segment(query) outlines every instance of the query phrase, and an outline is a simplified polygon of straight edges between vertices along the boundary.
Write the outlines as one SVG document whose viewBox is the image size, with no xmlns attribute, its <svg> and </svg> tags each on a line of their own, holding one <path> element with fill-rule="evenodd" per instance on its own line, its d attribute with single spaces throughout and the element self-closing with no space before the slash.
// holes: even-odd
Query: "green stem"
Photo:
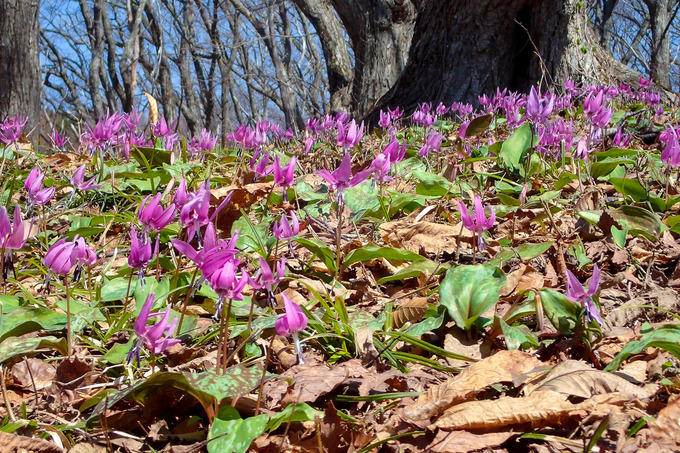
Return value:
<svg viewBox="0 0 680 453">
<path fill-rule="evenodd" d="M 338 205 L 338 209 L 337 213 L 338 221 L 336 229 L 336 270 L 335 272 L 337 281 L 340 277 L 340 264 L 342 259 L 341 240 L 341 236 L 343 216 L 343 210 L 344 204 L 342 200 L 343 199 L 339 199 L 337 205 Z"/>
<path fill-rule="evenodd" d="M 73 352 L 72 331 L 71 320 L 70 299 L 69 282 L 68 274 L 64 280 L 66 296 L 66 303 L 67 325 L 67 356 L 70 357 Z"/>
</svg>

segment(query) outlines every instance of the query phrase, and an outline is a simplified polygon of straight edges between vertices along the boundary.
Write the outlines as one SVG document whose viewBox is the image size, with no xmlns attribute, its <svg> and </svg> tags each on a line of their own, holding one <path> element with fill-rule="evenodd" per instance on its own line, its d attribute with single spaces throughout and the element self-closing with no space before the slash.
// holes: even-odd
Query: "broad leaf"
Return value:
<svg viewBox="0 0 680 453">
<path fill-rule="evenodd" d="M 680 358 L 680 325 L 665 324 L 658 327 L 654 330 L 643 335 L 640 340 L 629 342 L 610 363 L 603 370 L 612 372 L 618 369 L 625 360 L 632 355 L 640 353 L 649 347 L 657 347 L 665 350 Z"/>
<path fill-rule="evenodd" d="M 252 441 L 263 433 L 268 421 L 268 416 L 263 414 L 243 420 L 236 409 L 230 406 L 225 406 L 221 408 L 217 417 L 213 422 L 208 435 L 208 452 L 213 453 L 245 453 L 251 445 Z"/>
<path fill-rule="evenodd" d="M 304 238 L 298 237 L 293 240 L 307 249 L 319 258 L 333 274 L 336 271 L 335 254 L 324 242 L 311 238 Z"/>
<path fill-rule="evenodd" d="M 42 330 L 62 330 L 66 325 L 66 314 L 62 313 L 46 308 L 23 307 L 12 311 L 8 314 L 4 312 L 0 320 L 0 341 L 12 336 L 18 336 Z"/>
<path fill-rule="evenodd" d="M 67 352 L 66 338 L 61 339 L 51 336 L 36 338 L 18 338 L 14 337 L 5 339 L 0 345 L 0 364 L 16 356 L 24 356 L 38 349 L 42 349 L 46 348 L 55 349 L 65 355 Z"/>
<path fill-rule="evenodd" d="M 512 135 L 506 140 L 502 144 L 499 156 L 502 159 L 506 166 L 512 170 L 518 170 L 524 154 L 531 146 L 532 138 L 531 124 L 526 123 L 514 131 Z"/>
<path fill-rule="evenodd" d="M 424 257 L 416 253 L 403 249 L 398 249 L 390 247 L 381 247 L 374 244 L 368 244 L 358 249 L 353 250 L 344 258 L 342 265 L 342 270 L 347 268 L 353 263 L 367 261 L 378 258 L 384 258 L 389 260 L 410 261 L 416 261 L 424 259 Z"/>
<path fill-rule="evenodd" d="M 458 327 L 468 330 L 481 315 L 498 301 L 500 289 L 507 284 L 507 279 L 502 270 L 496 267 L 487 265 L 467 265 L 453 268 L 448 271 L 440 286 L 440 301 L 448 310 L 450 315 Z"/>
<path fill-rule="evenodd" d="M 572 334 L 576 326 L 579 322 L 583 312 L 581 305 L 568 299 L 565 295 L 552 289 L 541 289 L 540 293 L 543 310 L 546 316 L 557 330 L 563 334 Z"/>
</svg>

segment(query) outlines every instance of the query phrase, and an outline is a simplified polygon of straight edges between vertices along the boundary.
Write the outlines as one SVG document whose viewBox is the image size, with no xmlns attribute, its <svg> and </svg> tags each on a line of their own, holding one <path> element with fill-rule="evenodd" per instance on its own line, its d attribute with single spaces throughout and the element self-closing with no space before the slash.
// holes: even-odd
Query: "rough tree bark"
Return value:
<svg viewBox="0 0 680 453">
<path fill-rule="evenodd" d="M 670 41 L 669 26 L 678 10 L 672 11 L 677 3 L 677 0 L 644 0 L 649 12 L 652 41 L 650 64 L 650 76 L 656 82 L 666 87 L 670 87 L 670 70 L 671 62 Z"/>
<path fill-rule="evenodd" d="M 415 0 L 330 0 L 346 29 L 354 53 L 355 71 L 352 88 L 351 110 L 357 116 L 361 116 L 370 109 L 373 105 L 395 82 L 407 62 L 419 1 Z M 442 3 L 460 3 L 447 1 Z"/>
<path fill-rule="evenodd" d="M 351 85 L 354 73 L 352 68 L 351 57 L 345 42 L 342 25 L 325 0 L 293 0 L 293 2 L 308 19 L 316 31 L 320 41 L 326 64 L 330 96 L 330 109 L 332 114 L 344 110 L 349 110 L 351 99 Z"/>
<path fill-rule="evenodd" d="M 568 78 L 587 83 L 637 82 L 637 73 L 614 60 L 612 56 L 597 45 L 597 40 L 587 21 L 587 13 L 584 3 L 577 0 L 552 1 L 524 0 L 466 0 L 446 2 L 434 0 L 425 0 L 417 21 L 408 62 L 394 86 L 385 95 L 367 117 L 374 122 L 381 108 L 400 105 L 410 112 L 421 102 L 446 103 L 461 101 L 477 104 L 479 94 L 494 92 L 498 87 L 527 93 L 532 84 L 561 84 Z"/>
<path fill-rule="evenodd" d="M 24 130 L 29 131 L 38 123 L 40 112 L 41 88 L 41 78 L 39 54 L 39 0 L 0 0 L 0 122 L 7 116 L 15 115 L 28 116 L 29 120 Z"/>
</svg>

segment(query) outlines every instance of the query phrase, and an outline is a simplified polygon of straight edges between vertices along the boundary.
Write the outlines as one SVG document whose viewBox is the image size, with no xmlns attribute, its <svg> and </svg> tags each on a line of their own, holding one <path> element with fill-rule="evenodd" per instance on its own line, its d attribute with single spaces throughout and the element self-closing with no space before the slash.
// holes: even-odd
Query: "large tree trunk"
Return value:
<svg viewBox="0 0 680 453">
<path fill-rule="evenodd" d="M 672 9 L 678 3 L 677 0 L 643 0 L 649 9 L 650 24 L 652 39 L 652 43 L 650 63 L 650 75 L 653 80 L 665 87 L 670 87 L 670 72 L 671 60 L 669 27 L 672 20 Z M 677 8 L 673 15 L 677 12 Z"/>
<path fill-rule="evenodd" d="M 351 95 L 351 85 L 354 73 L 352 67 L 350 54 L 345 42 L 342 25 L 333 11 L 324 0 L 292 0 L 312 24 L 319 38 L 326 63 L 327 76 L 330 94 L 330 109 L 332 113 L 350 109 Z"/>
<path fill-rule="evenodd" d="M 24 130 L 28 131 L 38 123 L 40 112 L 41 88 L 41 79 L 38 40 L 39 40 L 39 0 L 0 0 L 0 121 L 7 116 L 19 114 L 30 118 Z"/>
<path fill-rule="evenodd" d="M 527 93 L 531 85 L 538 83 L 545 85 L 560 84 L 569 78 L 586 83 L 614 83 L 620 80 L 635 84 L 637 73 L 614 60 L 609 53 L 601 49 L 587 21 L 587 13 L 584 2 L 576 0 L 553 1 L 521 0 L 471 0 L 449 1 L 425 0 L 417 21 L 408 62 L 397 82 L 370 113 L 369 120 L 376 121 L 378 109 L 400 105 L 410 112 L 421 102 L 446 103 L 461 101 L 477 104 L 479 95 L 493 92 L 499 87 Z"/>
<path fill-rule="evenodd" d="M 352 84 L 352 95 L 351 110 L 357 116 L 363 116 L 394 83 L 406 64 L 416 18 L 418 1 L 410 0 L 330 0 L 341 20 L 349 36 L 354 54 L 355 72 Z M 458 1 L 442 1 L 441 3 L 458 3 Z"/>
</svg>

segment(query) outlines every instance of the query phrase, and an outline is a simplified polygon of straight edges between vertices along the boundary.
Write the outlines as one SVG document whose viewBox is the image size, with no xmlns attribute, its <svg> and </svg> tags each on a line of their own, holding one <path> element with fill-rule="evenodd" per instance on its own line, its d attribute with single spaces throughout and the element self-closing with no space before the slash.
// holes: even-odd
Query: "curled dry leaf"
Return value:
<svg viewBox="0 0 680 453">
<path fill-rule="evenodd" d="M 20 452 L 43 453 L 65 453 L 65 450 L 48 441 L 40 439 L 16 435 L 3 432 L 0 432 L 0 441 L 1 451 L 6 452 Z"/>
<path fill-rule="evenodd" d="M 157 102 L 153 96 L 149 93 L 145 92 L 144 93 L 149 103 L 149 124 L 157 124 L 159 112 Z"/>
<path fill-rule="evenodd" d="M 11 373 L 14 384 L 25 389 L 31 390 L 40 390 L 51 386 L 56 374 L 56 369 L 54 366 L 36 358 L 28 358 L 28 359 L 17 363 L 11 368 Z"/>
<path fill-rule="evenodd" d="M 651 397 L 658 390 L 658 386 L 651 385 L 640 387 L 615 374 L 595 369 L 582 362 L 569 360 L 559 364 L 544 376 L 537 378 L 537 382 L 525 385 L 524 390 L 525 394 L 530 396 L 534 392 L 544 392 L 549 391 L 566 395 L 584 398 L 589 398 L 595 395 L 617 392 L 634 394 L 643 399 Z"/>
<path fill-rule="evenodd" d="M 480 434 L 475 434 L 465 431 L 455 431 L 451 432 L 443 431 L 439 431 L 434 441 L 428 447 L 427 451 L 435 453 L 465 453 L 477 451 L 487 451 L 486 449 L 497 447 L 518 433 L 504 432 Z"/>
<path fill-rule="evenodd" d="M 595 419 L 607 416 L 610 411 L 615 410 L 622 406 L 636 401 L 637 397 L 633 394 L 619 392 L 597 395 L 578 404 L 574 404 L 567 400 L 568 395 L 551 391 L 535 391 L 526 398 L 502 397 L 496 400 L 470 401 L 447 409 L 441 418 L 431 425 L 431 429 L 438 428 L 448 430 L 493 430 L 518 425 L 529 424 L 534 428 L 549 426 L 560 426 L 571 420 L 581 420 L 588 416 Z"/>
<path fill-rule="evenodd" d="M 680 427 L 678 422 L 680 419 L 680 395 L 672 395 L 669 400 L 668 405 L 659 412 L 656 418 L 648 423 L 649 430 L 649 434 L 648 438 L 661 446 L 668 447 L 675 447 L 680 446 Z"/>
<path fill-rule="evenodd" d="M 417 253 L 424 252 L 431 255 L 437 255 L 443 252 L 450 253 L 454 253 L 457 247 L 457 239 L 460 238 L 468 241 L 472 241 L 472 233 L 462 227 L 462 223 L 456 226 L 427 222 L 412 223 L 396 221 L 397 222 L 387 222 L 380 225 L 381 238 L 390 245 L 395 247 L 399 247 Z"/>
<path fill-rule="evenodd" d="M 492 356 L 475 363 L 455 377 L 446 382 L 431 388 L 424 394 L 420 396 L 416 402 L 405 409 L 405 414 L 408 418 L 419 420 L 430 418 L 439 414 L 451 406 L 461 403 L 473 397 L 490 385 L 502 382 L 512 382 L 517 375 L 528 372 L 540 366 L 541 362 L 532 355 L 517 350 L 499 351 L 499 352 Z"/>
<path fill-rule="evenodd" d="M 408 322 L 415 323 L 421 320 L 428 308 L 428 298 L 424 297 L 419 297 L 407 300 L 406 300 L 400 304 L 396 310 L 392 314 L 392 324 L 395 329 L 399 329 Z"/>
</svg>

